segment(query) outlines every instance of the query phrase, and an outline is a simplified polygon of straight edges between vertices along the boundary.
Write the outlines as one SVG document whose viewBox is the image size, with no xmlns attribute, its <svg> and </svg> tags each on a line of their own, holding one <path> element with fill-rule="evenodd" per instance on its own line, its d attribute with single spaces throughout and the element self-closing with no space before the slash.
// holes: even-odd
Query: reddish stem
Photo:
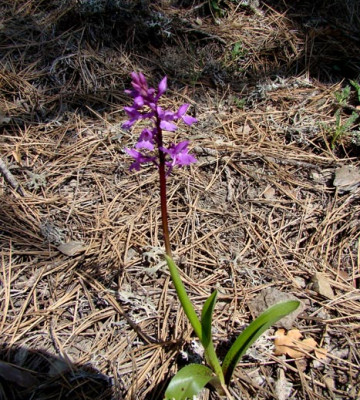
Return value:
<svg viewBox="0 0 360 400">
<path fill-rule="evenodd" d="M 166 184 L 165 161 L 165 154 L 161 149 L 163 144 L 162 131 L 160 127 L 160 118 L 156 114 L 156 123 L 158 144 L 159 158 L 159 166 L 160 188 L 161 212 L 162 224 L 164 240 L 166 254 L 171 257 L 171 248 L 170 243 L 168 222 L 167 207 Z"/>
</svg>

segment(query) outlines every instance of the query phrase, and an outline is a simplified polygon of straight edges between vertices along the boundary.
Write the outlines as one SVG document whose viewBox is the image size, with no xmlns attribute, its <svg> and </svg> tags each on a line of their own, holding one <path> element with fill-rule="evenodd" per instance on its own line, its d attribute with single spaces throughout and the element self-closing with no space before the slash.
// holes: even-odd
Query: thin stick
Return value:
<svg viewBox="0 0 360 400">
<path fill-rule="evenodd" d="M 6 181 L 22 196 L 25 196 L 23 190 L 19 184 L 16 179 L 13 175 L 9 170 L 4 162 L 0 156 L 0 172 L 3 176 Z"/>
</svg>

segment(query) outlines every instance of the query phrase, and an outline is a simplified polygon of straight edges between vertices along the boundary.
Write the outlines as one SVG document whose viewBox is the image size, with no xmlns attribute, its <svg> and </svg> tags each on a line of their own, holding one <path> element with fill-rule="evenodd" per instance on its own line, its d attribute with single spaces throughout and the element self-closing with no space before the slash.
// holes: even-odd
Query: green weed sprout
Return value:
<svg viewBox="0 0 360 400">
<path fill-rule="evenodd" d="M 335 128 L 332 135 L 331 142 L 331 148 L 334 149 L 337 141 L 344 135 L 350 132 L 351 132 L 351 128 L 352 126 L 358 118 L 359 117 L 357 113 L 353 112 L 349 118 L 343 123 L 341 119 L 340 110 L 337 110 L 335 113 L 336 122 L 335 123 Z"/>
<path fill-rule="evenodd" d="M 350 98 L 351 92 L 351 87 L 352 86 L 348 85 L 343 88 L 341 92 L 336 92 L 335 97 L 340 107 L 351 109 L 349 110 L 354 110 L 348 119 L 344 122 L 342 122 L 340 108 L 335 113 L 335 128 L 331 129 L 328 128 L 328 131 L 332 132 L 331 141 L 331 149 L 334 149 L 337 141 L 346 134 L 352 134 L 353 138 L 353 142 L 357 143 L 355 140 L 358 134 L 353 128 L 353 126 L 359 117 L 359 111 L 352 106 L 348 103 Z M 354 80 L 350 80 L 350 84 L 352 85 L 356 92 L 359 103 L 360 103 L 360 84 Z"/>
<path fill-rule="evenodd" d="M 350 80 L 351 85 L 355 88 L 357 95 L 359 103 L 360 103 L 360 86 L 359 82 L 358 82 L 354 80 Z"/>
<path fill-rule="evenodd" d="M 340 92 L 335 92 L 335 97 L 339 104 L 339 105 L 344 106 L 346 105 L 349 99 L 351 91 L 351 87 L 348 85 Z"/>
<path fill-rule="evenodd" d="M 299 301 L 289 301 L 277 304 L 269 308 L 249 325 L 234 342 L 221 364 L 216 354 L 212 336 L 212 318 L 216 302 L 217 294 L 216 290 L 208 297 L 203 306 L 200 320 L 197 315 L 184 287 L 177 267 L 172 258 L 169 234 L 167 213 L 166 180 L 175 166 L 180 167 L 186 166 L 197 161 L 188 151 L 188 141 L 184 141 L 177 144 L 172 143 L 166 147 L 163 141 L 163 130 L 174 132 L 177 128 L 176 122 L 181 120 L 189 126 L 198 121 L 186 113 L 190 104 L 181 105 L 177 112 L 162 109 L 157 103 L 167 89 L 167 77 L 163 78 L 158 86 L 157 90 L 149 87 L 143 74 L 132 72 L 132 89 L 125 92 L 134 98 L 133 106 L 124 108 L 130 119 L 123 124 L 123 128 L 128 129 L 138 120 L 149 120 L 150 126 L 142 131 L 134 149 L 127 148 L 126 151 L 134 160 L 129 169 L 139 170 L 143 164 L 153 164 L 159 171 L 162 224 L 165 247 L 165 258 L 180 302 L 196 334 L 204 348 L 205 358 L 207 365 L 197 364 L 189 364 L 182 369 L 173 377 L 168 386 L 165 395 L 165 400 L 180 400 L 193 399 L 206 385 L 210 385 L 221 395 L 226 395 L 231 398 L 227 388 L 235 368 L 239 360 L 260 335 L 273 324 L 299 307 Z"/>
</svg>

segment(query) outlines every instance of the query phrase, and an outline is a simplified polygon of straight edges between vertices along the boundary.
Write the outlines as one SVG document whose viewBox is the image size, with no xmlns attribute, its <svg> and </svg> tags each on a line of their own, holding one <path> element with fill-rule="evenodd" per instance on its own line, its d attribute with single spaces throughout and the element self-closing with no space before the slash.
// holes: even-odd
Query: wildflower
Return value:
<svg viewBox="0 0 360 400">
<path fill-rule="evenodd" d="M 188 141 L 183 141 L 176 145 L 172 144 L 168 149 L 164 148 L 161 148 L 162 151 L 166 153 L 171 157 L 172 161 L 167 161 L 166 164 L 168 168 L 167 176 L 171 171 L 173 167 L 177 165 L 177 166 L 182 167 L 188 165 L 197 161 L 193 155 L 189 154 L 189 150 L 187 147 L 189 143 Z"/>
<path fill-rule="evenodd" d="M 125 148 L 125 151 L 136 160 L 132 163 L 130 167 L 130 172 L 133 168 L 134 169 L 138 171 L 140 170 L 141 164 L 146 163 L 152 162 L 156 164 L 156 157 L 154 156 L 147 156 L 133 149 Z"/>
<path fill-rule="evenodd" d="M 167 89 L 167 76 L 165 76 L 161 81 L 158 86 L 158 93 L 157 98 L 161 98 L 159 97 L 163 95 L 161 94 L 164 94 Z"/>
<path fill-rule="evenodd" d="M 156 131 L 152 131 L 148 129 L 144 129 L 141 134 L 137 143 L 135 147 L 138 149 L 146 149 L 150 151 L 154 151 L 154 136 L 156 135 Z"/>
<path fill-rule="evenodd" d="M 185 114 L 189 107 L 189 104 L 183 104 L 179 109 L 177 113 L 176 114 L 177 119 L 181 118 L 186 125 L 191 126 L 192 124 L 197 122 L 197 119 L 193 117 L 186 115 Z"/>
<path fill-rule="evenodd" d="M 189 141 L 183 141 L 176 145 L 171 143 L 167 148 L 163 144 L 162 130 L 172 132 L 176 131 L 178 127 L 175 122 L 181 120 L 189 126 L 197 122 L 197 119 L 186 114 L 190 104 L 184 104 L 180 106 L 177 112 L 162 109 L 158 104 L 159 99 L 167 91 L 167 77 L 165 76 L 159 83 L 157 90 L 148 86 L 145 76 L 140 72 L 138 73 L 134 72 L 131 74 L 132 80 L 132 89 L 124 91 L 133 98 L 133 105 L 129 107 L 123 107 L 129 118 L 122 126 L 125 129 L 130 129 L 136 121 L 149 119 L 154 127 L 143 129 L 137 142 L 134 149 L 125 149 L 128 154 L 136 160 L 131 164 L 130 169 L 139 170 L 142 164 L 151 162 L 158 166 L 157 159 L 153 152 L 156 144 L 159 151 L 164 153 L 171 159 L 164 162 L 168 169 L 166 174 L 168 175 L 174 166 L 182 167 L 198 161 L 189 152 L 188 147 Z"/>
</svg>

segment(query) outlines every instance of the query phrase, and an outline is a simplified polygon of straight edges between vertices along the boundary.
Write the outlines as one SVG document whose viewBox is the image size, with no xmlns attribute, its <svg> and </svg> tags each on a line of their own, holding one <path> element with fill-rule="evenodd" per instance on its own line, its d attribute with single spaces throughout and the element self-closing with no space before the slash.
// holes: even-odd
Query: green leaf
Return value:
<svg viewBox="0 0 360 400">
<path fill-rule="evenodd" d="M 182 400 L 191 399 L 198 394 L 213 377 L 213 372 L 207 367 L 203 365 L 197 364 L 189 364 L 183 368 L 174 376 L 170 382 L 165 394 L 165 400 Z"/>
<path fill-rule="evenodd" d="M 196 334 L 202 343 L 202 329 L 201 324 L 197 316 L 193 306 L 187 294 L 184 286 L 182 282 L 176 265 L 171 257 L 165 254 L 165 258 L 167 262 L 171 277 L 180 301 L 185 313 L 187 316 Z"/>
<path fill-rule="evenodd" d="M 342 92 L 337 92 L 336 91 L 335 96 L 340 105 L 345 106 L 349 98 L 351 90 L 350 86 L 348 85 L 344 88 L 343 88 Z"/>
<path fill-rule="evenodd" d="M 352 112 L 351 116 L 348 118 L 344 125 L 344 129 L 345 131 L 349 130 L 358 118 L 359 117 L 357 113 L 356 112 Z"/>
<path fill-rule="evenodd" d="M 202 319 L 200 323 L 193 306 L 187 294 L 184 286 L 181 280 L 177 267 L 172 258 L 167 255 L 165 255 L 171 277 L 175 287 L 178 296 L 185 313 L 187 316 L 194 330 L 205 350 L 206 359 L 214 370 L 220 381 L 224 384 L 224 378 L 221 366 L 215 352 L 212 340 L 211 329 L 212 315 L 216 300 L 217 292 L 215 291 L 207 300 L 204 305 Z M 203 326 L 204 325 L 208 335 L 204 341 Z"/>
<path fill-rule="evenodd" d="M 354 80 L 350 80 L 351 85 L 354 87 L 357 92 L 357 94 L 359 102 L 360 102 L 360 84 Z"/>
<path fill-rule="evenodd" d="M 218 4 L 218 0 L 212 0 L 211 2 L 211 6 L 214 10 L 218 11 L 222 11 L 221 10 Z"/>
<path fill-rule="evenodd" d="M 202 310 L 201 321 L 203 338 L 202 339 L 202 343 L 205 349 L 208 346 L 212 339 L 212 334 L 211 330 L 212 326 L 212 316 L 214 309 L 217 297 L 217 291 L 215 290 L 209 297 L 206 301 L 204 305 Z"/>
<path fill-rule="evenodd" d="M 240 335 L 233 344 L 226 355 L 222 365 L 222 369 L 225 377 L 225 382 L 229 383 L 234 370 L 239 360 L 250 346 L 254 343 L 259 336 L 263 333 L 272 325 L 282 318 L 289 314 L 298 308 L 301 303 L 298 301 L 292 300 L 276 304 L 263 313 L 248 326 Z"/>
<path fill-rule="evenodd" d="M 212 317 L 216 301 L 217 295 L 216 289 L 209 297 L 206 301 L 203 307 L 202 312 L 201 318 L 202 334 L 202 339 L 201 341 L 205 351 L 206 360 L 210 365 L 219 379 L 221 383 L 224 383 L 224 378 L 221 366 L 215 351 L 212 338 Z"/>
</svg>

